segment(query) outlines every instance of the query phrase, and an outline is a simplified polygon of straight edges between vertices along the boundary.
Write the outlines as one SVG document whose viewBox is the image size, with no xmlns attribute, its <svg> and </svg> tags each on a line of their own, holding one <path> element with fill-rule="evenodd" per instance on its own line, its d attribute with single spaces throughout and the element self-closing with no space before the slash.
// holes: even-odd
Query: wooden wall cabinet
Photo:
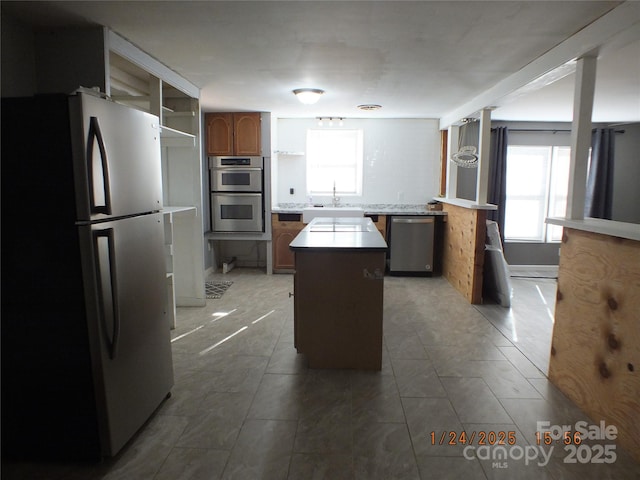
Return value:
<svg viewBox="0 0 640 480">
<path fill-rule="evenodd" d="M 205 114 L 206 142 L 208 155 L 238 155 L 257 156 L 261 155 L 261 114 L 257 112 L 246 112 L 226 113 L 215 112 Z"/>
<path fill-rule="evenodd" d="M 300 214 L 272 214 L 273 266 L 274 273 L 283 272 L 292 272 L 295 267 L 295 258 L 294 253 L 290 250 L 289 245 L 291 242 L 305 226 L 302 222 Z"/>
<path fill-rule="evenodd" d="M 207 155 L 233 155 L 233 115 L 230 113 L 206 113 L 205 118 Z"/>
</svg>

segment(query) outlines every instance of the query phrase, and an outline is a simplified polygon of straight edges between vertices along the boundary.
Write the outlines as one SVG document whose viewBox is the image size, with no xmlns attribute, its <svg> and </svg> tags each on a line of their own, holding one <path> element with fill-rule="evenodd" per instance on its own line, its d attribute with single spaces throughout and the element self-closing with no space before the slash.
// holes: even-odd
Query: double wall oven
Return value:
<svg viewBox="0 0 640 480">
<path fill-rule="evenodd" d="M 229 157 L 213 156 L 208 158 L 209 164 L 211 199 L 211 220 L 213 232 L 236 232 L 259 233 L 264 232 L 264 157 Z"/>
</svg>

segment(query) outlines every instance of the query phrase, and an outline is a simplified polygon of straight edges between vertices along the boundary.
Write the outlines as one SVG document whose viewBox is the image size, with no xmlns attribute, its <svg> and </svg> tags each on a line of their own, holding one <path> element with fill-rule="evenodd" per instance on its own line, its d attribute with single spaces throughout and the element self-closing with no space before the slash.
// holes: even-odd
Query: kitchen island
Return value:
<svg viewBox="0 0 640 480">
<path fill-rule="evenodd" d="M 342 218 L 314 218 L 289 245 L 295 256 L 294 297 L 294 345 L 298 352 L 306 355 L 310 368 L 334 368 L 380 370 L 382 357 L 383 287 L 387 244 L 369 217 Z"/>
</svg>

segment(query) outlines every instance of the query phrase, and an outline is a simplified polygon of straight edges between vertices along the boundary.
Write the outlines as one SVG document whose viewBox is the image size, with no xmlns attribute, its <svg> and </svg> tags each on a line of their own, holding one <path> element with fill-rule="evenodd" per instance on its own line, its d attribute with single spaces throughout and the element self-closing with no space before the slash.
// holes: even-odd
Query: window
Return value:
<svg viewBox="0 0 640 480">
<path fill-rule="evenodd" d="M 332 130 L 308 129 L 307 134 L 307 190 L 309 195 L 332 195 L 335 187 L 336 195 L 362 195 L 363 135 L 362 130 Z"/>
<path fill-rule="evenodd" d="M 545 224 L 545 217 L 563 217 L 566 211 L 570 157 L 570 146 L 526 146 L 514 145 L 507 148 L 507 194 L 505 218 L 505 239 L 513 241 L 556 242 L 561 240 L 562 227 Z"/>
</svg>

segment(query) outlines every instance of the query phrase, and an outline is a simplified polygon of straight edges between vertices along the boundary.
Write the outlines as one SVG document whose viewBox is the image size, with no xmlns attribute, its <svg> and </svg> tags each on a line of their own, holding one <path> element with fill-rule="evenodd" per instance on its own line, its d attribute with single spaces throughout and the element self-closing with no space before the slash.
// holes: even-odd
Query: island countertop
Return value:
<svg viewBox="0 0 640 480">
<path fill-rule="evenodd" d="M 329 250 L 333 251 L 344 250 L 373 251 L 383 251 L 387 249 L 387 244 L 370 218 L 366 217 L 343 217 L 339 218 L 329 217 L 317 217 L 310 222 L 294 239 L 289 246 L 291 250 Z"/>
</svg>

